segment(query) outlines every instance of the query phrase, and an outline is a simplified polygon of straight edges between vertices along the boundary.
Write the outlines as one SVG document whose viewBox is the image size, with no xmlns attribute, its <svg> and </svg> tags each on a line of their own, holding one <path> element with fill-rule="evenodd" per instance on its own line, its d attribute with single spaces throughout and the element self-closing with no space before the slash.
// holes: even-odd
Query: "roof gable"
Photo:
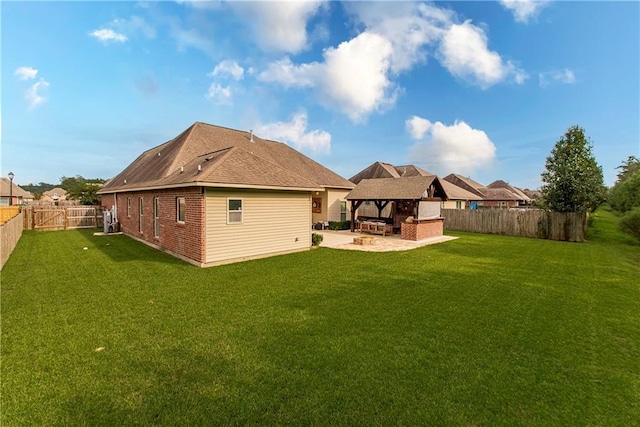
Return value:
<svg viewBox="0 0 640 427">
<path fill-rule="evenodd" d="M 445 196 L 438 178 L 434 175 L 423 176 L 392 178 L 378 178 L 362 180 L 346 197 L 347 200 L 418 200 L 426 196 L 427 190 L 431 190 L 429 196 L 432 197 L 438 197 Z"/>
</svg>

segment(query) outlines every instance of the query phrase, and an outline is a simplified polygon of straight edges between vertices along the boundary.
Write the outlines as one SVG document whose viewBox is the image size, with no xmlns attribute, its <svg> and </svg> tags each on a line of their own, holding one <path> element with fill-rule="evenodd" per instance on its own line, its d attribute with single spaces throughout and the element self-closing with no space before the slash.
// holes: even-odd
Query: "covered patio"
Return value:
<svg viewBox="0 0 640 427">
<path fill-rule="evenodd" d="M 438 232 L 429 229 L 434 228 L 439 229 L 442 236 L 443 220 L 440 216 L 440 205 L 443 200 L 447 200 L 447 196 L 439 180 L 435 175 L 400 178 L 367 179 L 360 182 L 345 198 L 351 202 L 351 231 L 366 232 L 383 235 L 400 233 L 404 239 L 417 240 L 433 236 Z M 374 204 L 377 211 L 377 217 L 356 215 L 358 209 L 366 202 Z M 389 205 L 388 216 L 383 216 L 383 212 Z"/>
</svg>

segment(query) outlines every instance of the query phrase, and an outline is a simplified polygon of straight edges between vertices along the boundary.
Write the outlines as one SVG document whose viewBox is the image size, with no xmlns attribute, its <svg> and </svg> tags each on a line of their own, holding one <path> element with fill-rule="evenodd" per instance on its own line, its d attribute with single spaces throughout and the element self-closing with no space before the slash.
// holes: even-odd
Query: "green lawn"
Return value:
<svg viewBox="0 0 640 427">
<path fill-rule="evenodd" d="M 90 231 L 26 232 L 1 275 L 1 425 L 6 426 L 37 425 L 161 425 L 282 424 L 309 425 L 563 425 L 640 425 L 640 246 L 617 232 L 611 212 L 598 210 L 587 242 L 582 244 L 455 232 L 461 239 L 404 252 L 373 253 L 324 249 L 201 270 L 122 236 L 94 237 Z"/>
</svg>

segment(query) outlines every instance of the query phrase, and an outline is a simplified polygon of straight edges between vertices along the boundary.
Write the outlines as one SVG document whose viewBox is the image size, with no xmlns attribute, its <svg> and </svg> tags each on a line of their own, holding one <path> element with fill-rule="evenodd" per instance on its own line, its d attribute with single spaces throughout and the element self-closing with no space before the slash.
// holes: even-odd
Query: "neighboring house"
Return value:
<svg viewBox="0 0 640 427">
<path fill-rule="evenodd" d="M 50 190 L 44 192 L 39 200 L 39 202 L 43 203 L 47 203 L 54 204 L 67 200 L 67 191 L 59 187 L 57 187 Z"/>
<path fill-rule="evenodd" d="M 102 205 L 108 208 L 116 207 L 121 232 L 199 266 L 208 266 L 304 250 L 311 248 L 311 231 L 313 222 L 346 220 L 350 216 L 345 196 L 355 185 L 283 143 L 261 139 L 251 133 L 197 122 L 177 137 L 143 153 L 121 173 L 109 181 L 98 193 L 102 195 Z"/>
<path fill-rule="evenodd" d="M 531 199 L 519 189 L 510 185 L 503 181 L 499 180 L 494 182 L 487 186 L 485 186 L 467 177 L 457 174 L 450 174 L 442 179 L 447 181 L 469 192 L 481 197 L 481 200 L 477 202 L 477 207 L 516 207 L 531 205 Z"/>
<path fill-rule="evenodd" d="M 0 206 L 16 205 L 20 205 L 25 204 L 33 200 L 33 195 L 20 187 L 7 178 L 2 177 L 0 180 Z"/>
<path fill-rule="evenodd" d="M 414 165 L 409 165 L 395 166 L 388 163 L 380 162 L 375 162 L 351 178 L 350 181 L 356 184 L 360 183 L 363 179 L 376 179 L 410 177 L 421 176 L 426 177 L 435 175 L 420 168 Z M 482 199 L 479 195 L 465 190 L 442 180 L 438 180 L 444 192 L 442 204 L 442 208 L 463 209 L 469 207 L 470 203 L 474 203 Z M 377 216 L 378 212 L 372 201 L 365 201 L 358 210 L 358 215 L 369 217 Z M 391 207 L 389 204 L 381 214 L 382 217 L 390 217 L 391 211 Z"/>
</svg>

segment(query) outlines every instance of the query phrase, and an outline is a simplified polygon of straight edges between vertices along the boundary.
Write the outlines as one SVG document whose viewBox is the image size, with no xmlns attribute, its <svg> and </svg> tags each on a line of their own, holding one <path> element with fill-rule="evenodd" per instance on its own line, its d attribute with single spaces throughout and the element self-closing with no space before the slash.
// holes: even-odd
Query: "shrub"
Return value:
<svg viewBox="0 0 640 427">
<path fill-rule="evenodd" d="M 635 208 L 622 217 L 620 221 L 620 228 L 625 232 L 630 234 L 636 238 L 640 241 L 640 208 Z"/>
<path fill-rule="evenodd" d="M 345 221 L 329 221 L 329 229 L 332 230 L 346 230 L 350 229 L 351 224 L 349 220 Z"/>
<path fill-rule="evenodd" d="M 315 246 L 319 246 L 320 244 L 323 240 L 323 236 L 322 234 L 314 233 L 312 235 L 312 245 Z"/>
</svg>

